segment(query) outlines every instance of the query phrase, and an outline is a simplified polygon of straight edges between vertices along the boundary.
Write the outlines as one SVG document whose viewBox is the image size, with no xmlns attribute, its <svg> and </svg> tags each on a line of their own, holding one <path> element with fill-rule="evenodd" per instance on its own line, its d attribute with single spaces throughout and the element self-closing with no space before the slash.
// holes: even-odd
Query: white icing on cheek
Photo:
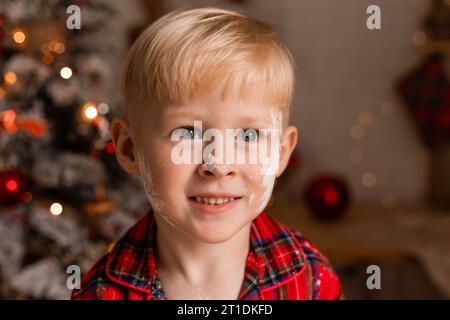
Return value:
<svg viewBox="0 0 450 320">
<path fill-rule="evenodd" d="M 276 176 L 279 166 L 281 146 L 280 140 L 282 125 L 282 115 L 281 111 L 275 110 L 272 106 L 271 113 L 272 124 L 271 128 L 273 133 L 272 137 L 274 141 L 271 141 L 273 145 L 271 148 L 271 153 L 270 157 L 268 161 L 262 165 L 261 172 L 263 176 L 263 180 L 261 186 L 263 190 L 262 196 L 259 201 L 259 205 L 256 210 L 256 213 L 260 213 L 266 206 L 270 199 L 271 194 L 274 186 Z"/>
<path fill-rule="evenodd" d="M 256 208 L 256 213 L 260 213 L 265 208 L 269 201 L 274 186 L 275 180 L 275 175 L 265 175 L 263 179 L 262 185 L 263 189 L 263 194 L 260 199 L 260 203 L 257 209 Z"/>
<path fill-rule="evenodd" d="M 161 211 L 164 205 L 163 201 L 159 197 L 153 187 L 153 181 L 151 172 L 149 166 L 145 163 L 144 156 L 140 150 L 137 155 L 141 179 L 142 180 L 147 197 L 152 207 L 156 211 Z"/>
<path fill-rule="evenodd" d="M 249 174 L 248 180 L 252 181 L 252 189 L 256 188 L 258 191 L 250 191 L 247 203 L 250 208 L 256 208 L 254 212 L 258 214 L 262 212 L 262 211 L 268 203 L 270 199 L 271 193 L 273 189 L 275 181 L 275 175 L 264 175 L 259 183 L 253 178 Z M 256 179 L 259 180 L 261 179 Z"/>
<path fill-rule="evenodd" d="M 176 229 L 181 231 L 171 219 L 167 215 L 163 213 L 163 208 L 166 207 L 165 203 L 160 198 L 158 194 L 154 189 L 153 185 L 153 181 L 150 169 L 148 165 L 145 162 L 143 154 L 139 151 L 137 155 L 138 159 L 138 163 L 140 171 L 141 179 L 144 185 L 144 187 L 147 197 L 154 212 L 157 214 L 169 224 Z"/>
<path fill-rule="evenodd" d="M 248 205 L 251 207 L 253 203 L 255 195 L 253 194 L 255 193 L 251 193 L 249 196 L 248 201 Z"/>
</svg>

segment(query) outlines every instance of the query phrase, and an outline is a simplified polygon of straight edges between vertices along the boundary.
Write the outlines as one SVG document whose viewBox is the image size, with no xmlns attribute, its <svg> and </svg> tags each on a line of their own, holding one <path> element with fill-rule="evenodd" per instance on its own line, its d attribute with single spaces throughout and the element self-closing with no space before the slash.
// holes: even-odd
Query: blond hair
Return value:
<svg viewBox="0 0 450 320">
<path fill-rule="evenodd" d="M 131 109 L 153 103 L 162 104 L 181 102 L 187 102 L 208 87 L 223 79 L 240 85 L 240 93 L 245 97 L 250 85 L 266 85 L 265 91 L 273 99 L 271 103 L 284 110 L 289 110 L 294 90 L 294 74 L 292 57 L 289 52 L 277 39 L 273 30 L 268 24 L 252 19 L 241 13 L 229 10 L 208 7 L 203 8 L 172 12 L 160 18 L 148 27 L 136 40 L 129 52 L 124 66 L 122 83 L 124 92 L 126 114 L 129 115 Z"/>
</svg>

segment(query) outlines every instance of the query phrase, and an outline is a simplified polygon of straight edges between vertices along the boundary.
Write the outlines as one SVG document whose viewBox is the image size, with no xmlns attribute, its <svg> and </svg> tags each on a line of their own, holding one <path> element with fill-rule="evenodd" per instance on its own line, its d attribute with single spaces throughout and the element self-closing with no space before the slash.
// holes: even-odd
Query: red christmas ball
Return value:
<svg viewBox="0 0 450 320">
<path fill-rule="evenodd" d="M 2 171 L 0 174 L 0 205 L 12 205 L 24 201 L 26 194 L 26 181 L 25 177 L 16 171 Z"/>
<path fill-rule="evenodd" d="M 315 217 L 324 220 L 337 220 L 342 216 L 349 203 L 349 199 L 350 197 L 347 185 L 344 179 L 340 177 L 332 175 L 322 175 L 312 179 L 310 183 L 307 186 L 305 194 L 305 199 L 308 206 L 311 210 Z"/>
</svg>

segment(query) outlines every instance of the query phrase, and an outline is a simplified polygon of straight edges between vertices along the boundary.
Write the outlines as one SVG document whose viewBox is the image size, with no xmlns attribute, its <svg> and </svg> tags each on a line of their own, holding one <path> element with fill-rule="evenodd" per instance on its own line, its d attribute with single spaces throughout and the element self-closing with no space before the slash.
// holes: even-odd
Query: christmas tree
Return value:
<svg viewBox="0 0 450 320">
<path fill-rule="evenodd" d="M 110 71 L 116 67 L 114 56 L 121 47 L 110 27 L 117 12 L 107 1 L 1 0 L 0 5 L 0 236 L 0 298 L 33 298 L 68 299 L 71 291 L 67 286 L 67 266 L 78 265 L 83 275 L 137 219 L 149 208 L 139 180 L 125 173 L 117 164 L 109 134 L 110 121 L 121 111 L 121 97 L 113 85 L 119 81 Z M 69 30 L 66 23 L 68 15 L 67 8 L 71 5 L 79 5 L 83 22 L 80 29 Z"/>
</svg>

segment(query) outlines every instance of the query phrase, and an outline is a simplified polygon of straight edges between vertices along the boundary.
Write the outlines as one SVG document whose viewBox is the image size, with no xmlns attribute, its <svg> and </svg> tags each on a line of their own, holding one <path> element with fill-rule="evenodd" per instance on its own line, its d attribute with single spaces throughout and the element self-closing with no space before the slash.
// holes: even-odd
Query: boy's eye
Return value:
<svg viewBox="0 0 450 320">
<path fill-rule="evenodd" d="M 201 139 L 201 133 L 199 129 L 194 127 L 180 127 L 172 131 L 171 136 L 173 137 L 185 139 Z"/>
<path fill-rule="evenodd" d="M 239 139 L 241 139 L 245 141 L 246 142 L 253 142 L 257 141 L 259 136 L 259 132 L 255 129 L 251 128 L 248 128 L 243 130 L 237 135 L 238 140 Z"/>
</svg>

